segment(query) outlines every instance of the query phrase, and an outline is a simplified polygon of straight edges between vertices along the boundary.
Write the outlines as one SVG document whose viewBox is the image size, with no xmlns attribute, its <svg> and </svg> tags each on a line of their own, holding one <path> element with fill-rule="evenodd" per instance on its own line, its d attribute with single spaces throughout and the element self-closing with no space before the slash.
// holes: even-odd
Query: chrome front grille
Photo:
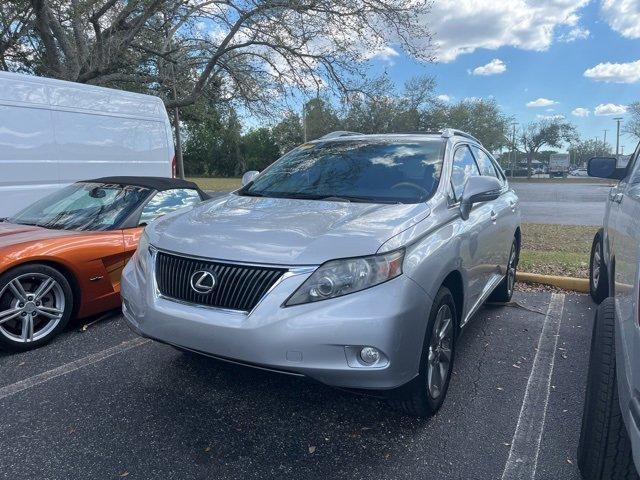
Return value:
<svg viewBox="0 0 640 480">
<path fill-rule="evenodd" d="M 156 266 L 155 271 L 158 290 L 163 296 L 185 302 L 213 307 L 250 312 L 266 293 L 285 273 L 287 269 L 279 268 L 225 263 L 191 258 L 158 251 L 156 255 Z M 199 293 L 192 285 L 192 278 L 197 271 L 211 272 L 215 278 L 215 286 L 209 293 Z"/>
</svg>

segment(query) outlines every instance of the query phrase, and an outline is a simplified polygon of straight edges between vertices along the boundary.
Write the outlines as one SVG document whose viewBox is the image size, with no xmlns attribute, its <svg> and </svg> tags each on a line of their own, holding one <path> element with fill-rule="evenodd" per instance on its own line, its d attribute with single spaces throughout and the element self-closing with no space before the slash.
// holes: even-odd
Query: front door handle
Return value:
<svg viewBox="0 0 640 480">
<path fill-rule="evenodd" d="M 490 217 L 491 221 L 495 223 L 498 217 L 498 216 L 494 210 L 491 210 Z"/>
<path fill-rule="evenodd" d="M 509 202 L 512 212 L 515 212 L 516 210 L 517 202 L 515 201 L 511 201 Z"/>
<path fill-rule="evenodd" d="M 611 200 L 614 202 L 619 204 L 622 203 L 623 197 L 624 199 L 624 194 L 622 193 L 618 193 L 616 194 L 615 194 L 613 199 Z"/>
</svg>

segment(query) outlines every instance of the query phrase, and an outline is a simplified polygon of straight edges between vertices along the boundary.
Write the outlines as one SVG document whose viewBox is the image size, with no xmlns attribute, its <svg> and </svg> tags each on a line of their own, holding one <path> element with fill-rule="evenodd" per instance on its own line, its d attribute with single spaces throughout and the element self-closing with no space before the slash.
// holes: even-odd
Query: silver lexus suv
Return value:
<svg viewBox="0 0 640 480">
<path fill-rule="evenodd" d="M 518 200 L 497 163 L 475 138 L 463 132 L 448 130 L 439 133 L 411 135 L 364 135 L 339 131 L 294 149 L 261 173 L 245 173 L 243 188 L 178 215 L 170 214 L 147 226 L 135 256 L 122 275 L 123 314 L 134 331 L 143 336 L 187 350 L 235 363 L 312 378 L 332 386 L 378 393 L 409 414 L 425 417 L 437 411 L 445 398 L 452 370 L 458 335 L 485 300 L 508 301 L 512 295 L 520 245 L 520 216 Z"/>
<path fill-rule="evenodd" d="M 640 216 L 640 143 L 626 168 L 618 168 L 616 158 L 593 158 L 589 163 L 589 175 L 620 181 L 610 190 L 603 226 L 595 235 L 592 248 L 590 273 L 591 295 L 599 305 L 594 322 L 581 435 L 578 456 L 579 465 L 584 478 L 588 480 L 638 480 L 640 465 Z"/>
</svg>

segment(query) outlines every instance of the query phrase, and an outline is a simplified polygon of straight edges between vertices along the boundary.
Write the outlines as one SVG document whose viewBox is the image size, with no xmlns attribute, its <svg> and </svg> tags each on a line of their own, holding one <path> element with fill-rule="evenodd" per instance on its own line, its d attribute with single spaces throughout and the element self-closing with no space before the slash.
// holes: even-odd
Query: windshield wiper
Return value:
<svg viewBox="0 0 640 480">
<path fill-rule="evenodd" d="M 266 197 L 266 195 L 262 194 L 263 193 L 244 191 L 240 191 L 242 192 L 239 192 L 241 196 L 261 197 Z"/>
</svg>

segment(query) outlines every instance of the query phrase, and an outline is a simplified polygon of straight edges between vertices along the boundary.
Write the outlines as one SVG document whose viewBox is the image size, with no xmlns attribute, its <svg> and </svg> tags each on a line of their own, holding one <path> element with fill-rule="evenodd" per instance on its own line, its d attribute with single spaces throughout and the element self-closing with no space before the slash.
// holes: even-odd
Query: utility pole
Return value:
<svg viewBox="0 0 640 480">
<path fill-rule="evenodd" d="M 517 155 L 515 149 L 515 138 L 517 122 L 513 122 L 512 125 L 512 146 L 511 151 L 509 155 L 510 164 L 511 168 L 511 176 L 513 179 L 514 175 L 514 163 L 516 163 L 517 157 Z M 511 157 L 513 152 L 513 161 Z"/>
<path fill-rule="evenodd" d="M 607 135 L 608 129 L 603 129 L 604 133 L 603 150 L 604 150 L 603 153 L 606 153 L 606 147 Z"/>
<path fill-rule="evenodd" d="M 620 126 L 622 118 L 623 117 L 617 117 L 613 119 L 617 122 L 616 139 L 616 156 L 619 154 Z"/>
</svg>

